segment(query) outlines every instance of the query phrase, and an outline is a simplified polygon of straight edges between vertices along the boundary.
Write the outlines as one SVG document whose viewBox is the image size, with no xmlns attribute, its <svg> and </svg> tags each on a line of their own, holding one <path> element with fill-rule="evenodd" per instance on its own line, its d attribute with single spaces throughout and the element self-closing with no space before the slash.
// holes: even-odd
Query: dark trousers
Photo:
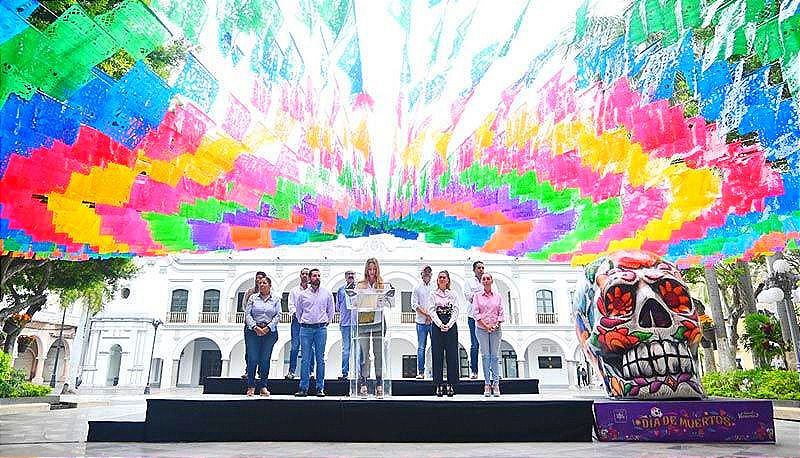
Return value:
<svg viewBox="0 0 800 458">
<path fill-rule="evenodd" d="M 443 367 L 446 360 L 447 368 L 447 383 L 456 386 L 459 380 L 459 369 L 458 334 L 457 325 L 455 325 L 446 332 L 442 332 L 439 327 L 434 324 L 431 327 L 431 345 L 432 355 L 433 377 L 434 385 L 438 386 L 443 383 Z"/>
<path fill-rule="evenodd" d="M 476 322 L 474 318 L 468 316 L 468 326 L 470 333 L 470 369 L 472 374 L 477 374 L 478 370 L 478 364 L 479 342 L 476 335 Z"/>
<path fill-rule="evenodd" d="M 300 333 L 300 324 L 295 315 L 293 313 L 290 330 L 291 332 L 291 344 L 290 351 L 289 372 L 296 375 L 298 374 L 297 365 L 298 355 L 303 357 L 302 353 Z M 312 356 L 311 363 L 311 372 L 315 372 L 315 362 Z"/>
<path fill-rule="evenodd" d="M 271 331 L 264 336 L 259 336 L 251 329 L 245 330 L 245 345 L 247 357 L 247 363 L 246 367 L 248 387 L 259 389 L 266 386 L 265 385 L 269 375 L 270 361 L 274 346 L 278 339 L 278 335 L 277 331 Z M 259 379 L 256 383 L 255 376 L 257 368 L 259 375 Z"/>
</svg>

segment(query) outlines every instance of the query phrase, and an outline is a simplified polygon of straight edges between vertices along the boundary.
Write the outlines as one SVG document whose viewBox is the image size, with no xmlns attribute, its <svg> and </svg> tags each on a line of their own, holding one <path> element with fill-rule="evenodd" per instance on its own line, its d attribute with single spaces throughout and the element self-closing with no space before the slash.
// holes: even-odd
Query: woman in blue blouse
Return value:
<svg viewBox="0 0 800 458">
<path fill-rule="evenodd" d="M 245 321 L 247 328 L 245 334 L 245 341 L 247 360 L 247 365 L 246 369 L 248 386 L 246 394 L 252 397 L 258 387 L 262 396 L 269 396 L 269 391 L 265 385 L 268 378 L 271 356 L 273 348 L 278 339 L 277 325 L 280 319 L 281 310 L 280 305 L 280 298 L 271 294 L 271 279 L 266 276 L 258 281 L 258 293 L 251 295 L 247 302 L 245 310 Z M 259 387 L 256 386 L 255 375 L 257 367 L 259 374 Z"/>
</svg>

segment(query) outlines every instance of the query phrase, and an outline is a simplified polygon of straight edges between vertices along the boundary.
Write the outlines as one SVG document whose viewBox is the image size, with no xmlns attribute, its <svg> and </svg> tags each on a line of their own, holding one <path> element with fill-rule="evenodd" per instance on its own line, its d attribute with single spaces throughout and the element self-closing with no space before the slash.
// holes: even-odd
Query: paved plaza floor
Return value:
<svg viewBox="0 0 800 458">
<path fill-rule="evenodd" d="M 647 443 L 505 443 L 453 444 L 431 443 L 315 443 L 293 442 L 236 443 L 85 443 L 89 420 L 143 421 L 146 407 L 143 395 L 120 396 L 83 396 L 78 399 L 85 406 L 73 409 L 6 415 L 0 416 L 0 456 L 208 456 L 356 456 L 360 457 L 387 456 L 491 456 L 495 457 L 514 456 L 603 457 L 650 456 L 800 456 L 800 422 L 776 420 L 777 443 L 773 445 L 745 444 L 665 444 Z M 161 397 L 196 397 L 197 391 L 185 391 L 176 393 L 165 393 L 154 395 Z M 393 427 L 389 422 L 385 427 Z"/>
</svg>

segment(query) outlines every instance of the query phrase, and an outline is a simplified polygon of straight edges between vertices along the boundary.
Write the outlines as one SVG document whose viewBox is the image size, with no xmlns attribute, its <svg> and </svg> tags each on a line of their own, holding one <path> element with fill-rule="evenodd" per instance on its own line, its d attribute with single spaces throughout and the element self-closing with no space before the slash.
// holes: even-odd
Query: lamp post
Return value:
<svg viewBox="0 0 800 458">
<path fill-rule="evenodd" d="M 63 311 L 62 315 L 61 326 L 59 331 L 58 344 L 56 348 L 56 352 L 54 364 L 50 382 L 50 387 L 55 389 L 56 383 L 56 375 L 58 366 L 58 362 L 60 354 L 60 350 L 63 343 L 62 339 L 66 313 L 68 308 L 63 307 Z"/>
<path fill-rule="evenodd" d="M 783 304 L 786 309 L 792 343 L 794 350 L 796 362 L 796 370 L 800 373 L 800 338 L 795 310 L 794 311 L 792 296 L 792 283 L 793 277 L 789 262 L 784 259 L 778 259 L 773 262 L 772 266 L 775 278 L 775 285 L 780 289 L 783 294 Z M 781 305 L 779 301 L 777 306 Z"/>
<path fill-rule="evenodd" d="M 155 319 L 150 322 L 154 329 L 154 334 L 152 346 L 151 351 L 151 356 L 149 364 L 147 376 L 145 389 L 144 390 L 144 394 L 150 394 L 150 379 L 153 361 L 155 342 L 156 344 L 157 331 L 158 327 L 163 323 L 160 319 Z"/>
</svg>

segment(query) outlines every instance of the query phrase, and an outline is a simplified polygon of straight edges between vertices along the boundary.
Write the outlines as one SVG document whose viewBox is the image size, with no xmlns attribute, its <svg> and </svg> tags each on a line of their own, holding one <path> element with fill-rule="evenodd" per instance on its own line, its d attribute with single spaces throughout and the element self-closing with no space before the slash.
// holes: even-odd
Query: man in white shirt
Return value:
<svg viewBox="0 0 800 458">
<path fill-rule="evenodd" d="M 285 378 L 288 379 L 294 379 L 296 374 L 298 354 L 300 354 L 300 324 L 296 317 L 296 307 L 301 292 L 308 288 L 309 282 L 309 268 L 303 268 L 300 272 L 300 284 L 290 290 L 288 301 L 288 310 L 291 314 L 292 318 L 291 325 L 291 344 L 289 370 Z M 311 365 L 311 372 L 314 373 L 314 362 L 312 358 Z"/>
<path fill-rule="evenodd" d="M 432 268 L 426 265 L 422 268 L 421 273 L 422 283 L 415 288 L 412 294 L 411 307 L 416 313 L 415 321 L 418 339 L 417 361 L 418 369 L 417 379 L 423 379 L 425 372 L 425 360 L 427 341 L 430 335 L 431 325 L 431 318 L 428 314 L 427 307 L 432 289 L 430 282 L 432 275 Z"/>
<path fill-rule="evenodd" d="M 474 316 L 473 297 L 485 289 L 481 282 L 481 278 L 484 272 L 484 264 L 480 261 L 475 261 L 472 265 L 474 276 L 465 280 L 464 293 L 467 304 L 468 314 L 468 325 L 470 333 L 471 346 L 470 351 L 470 379 L 477 379 L 478 373 L 478 360 L 479 344 L 475 333 L 476 326 Z M 494 293 L 499 294 L 494 283 L 492 289 Z"/>
</svg>

